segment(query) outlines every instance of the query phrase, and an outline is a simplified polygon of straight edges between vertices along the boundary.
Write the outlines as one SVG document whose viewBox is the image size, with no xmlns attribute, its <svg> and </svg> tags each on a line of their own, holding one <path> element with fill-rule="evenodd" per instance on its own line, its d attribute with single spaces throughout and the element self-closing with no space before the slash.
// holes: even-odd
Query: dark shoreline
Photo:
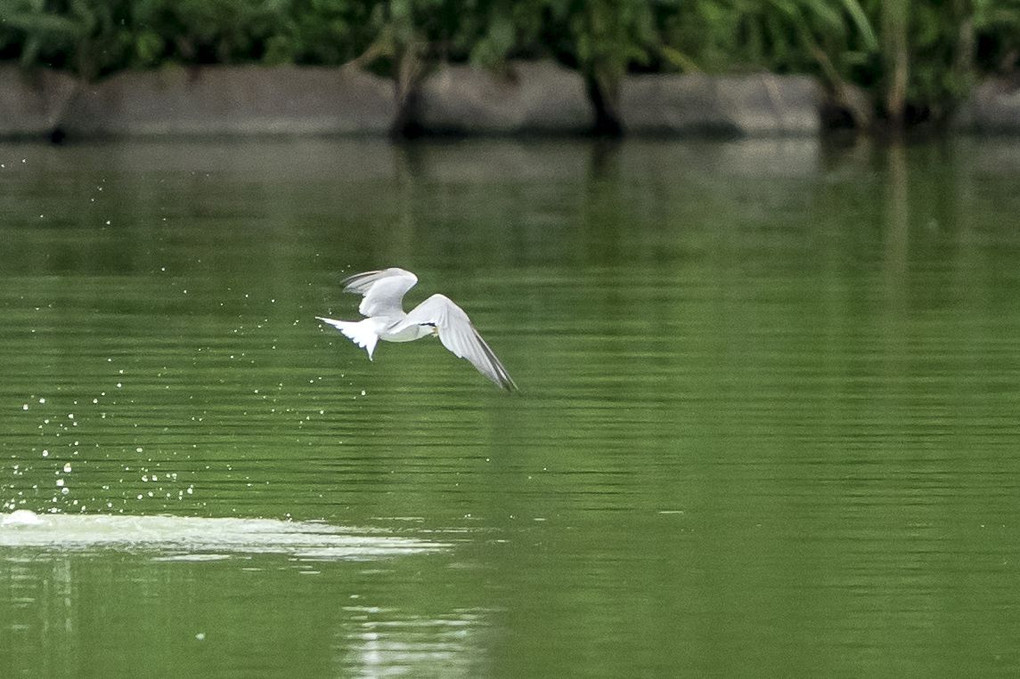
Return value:
<svg viewBox="0 0 1020 679">
<path fill-rule="evenodd" d="M 85 83 L 66 73 L 46 70 L 26 71 L 12 65 L 0 66 L 0 139 L 83 140 L 101 138 L 231 136 L 312 136 L 317 135 L 458 137 L 491 136 L 587 136 L 595 133 L 596 115 L 580 74 L 548 61 L 514 62 L 498 74 L 471 66 L 442 65 L 422 81 L 410 97 L 399 98 L 393 82 L 354 67 L 244 66 L 173 67 L 152 71 L 126 71 L 94 83 Z M 826 132 L 833 104 L 817 81 L 810 77 L 760 73 L 741 75 L 630 75 L 622 79 L 618 112 L 622 135 L 671 138 L 737 138 L 817 136 Z M 983 133 L 1020 133 L 1020 97 L 1015 84 L 993 80 L 980 84 L 958 110 L 949 129 Z"/>
</svg>

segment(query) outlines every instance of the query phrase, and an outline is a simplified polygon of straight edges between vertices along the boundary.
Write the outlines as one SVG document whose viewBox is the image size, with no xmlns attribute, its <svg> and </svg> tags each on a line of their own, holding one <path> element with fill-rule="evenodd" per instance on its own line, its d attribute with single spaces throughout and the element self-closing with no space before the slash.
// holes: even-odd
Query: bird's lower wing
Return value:
<svg viewBox="0 0 1020 679">
<path fill-rule="evenodd" d="M 403 322 L 407 324 L 427 324 L 436 326 L 441 343 L 456 356 L 468 360 L 484 375 L 500 387 L 511 391 L 516 390 L 517 386 L 505 368 L 488 345 L 474 328 L 467 314 L 447 297 L 436 294 L 424 301 L 409 313 Z"/>
</svg>

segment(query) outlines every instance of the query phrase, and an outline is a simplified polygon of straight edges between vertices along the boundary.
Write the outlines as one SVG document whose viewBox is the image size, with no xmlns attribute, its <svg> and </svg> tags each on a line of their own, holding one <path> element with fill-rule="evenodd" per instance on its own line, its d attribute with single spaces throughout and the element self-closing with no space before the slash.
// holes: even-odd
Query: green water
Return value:
<svg viewBox="0 0 1020 679">
<path fill-rule="evenodd" d="M 809 141 L 714 143 L 465 142 L 398 148 L 379 142 L 281 140 L 263 143 L 144 143 L 53 147 L 8 143 L 0 153 L 0 511 L 32 510 L 40 524 L 0 523 L 0 677 L 233 676 L 585 677 L 1016 676 L 1020 671 L 1020 142 L 961 140 L 936 147 L 827 149 Z M 441 291 L 462 305 L 522 389 L 509 397 L 432 339 L 380 346 L 374 360 L 313 316 L 356 318 L 357 299 L 339 292 L 344 275 L 387 265 L 409 268 L 421 278 L 410 304 Z"/>
</svg>

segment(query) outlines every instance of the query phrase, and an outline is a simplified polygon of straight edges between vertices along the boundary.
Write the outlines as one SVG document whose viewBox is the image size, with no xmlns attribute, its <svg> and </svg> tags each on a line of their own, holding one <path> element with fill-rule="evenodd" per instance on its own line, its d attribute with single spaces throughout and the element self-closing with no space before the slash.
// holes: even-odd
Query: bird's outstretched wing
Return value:
<svg viewBox="0 0 1020 679">
<path fill-rule="evenodd" d="M 366 317 L 382 316 L 389 317 L 403 317 L 402 300 L 407 291 L 415 285 L 418 280 L 414 273 L 398 268 L 390 268 L 383 270 L 364 272 L 350 276 L 343 281 L 344 291 L 365 296 L 359 306 L 359 312 Z"/>
<path fill-rule="evenodd" d="M 467 359 L 484 375 L 500 387 L 509 391 L 517 390 L 517 386 L 495 354 L 474 328 L 467 314 L 458 306 L 444 295 L 437 294 L 428 298 L 408 313 L 401 325 L 435 325 L 442 344 L 456 356 Z"/>
</svg>

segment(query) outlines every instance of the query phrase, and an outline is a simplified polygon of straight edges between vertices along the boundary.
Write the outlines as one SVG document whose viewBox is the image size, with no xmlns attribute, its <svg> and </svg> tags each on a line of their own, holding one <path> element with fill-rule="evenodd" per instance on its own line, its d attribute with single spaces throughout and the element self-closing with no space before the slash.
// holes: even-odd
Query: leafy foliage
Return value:
<svg viewBox="0 0 1020 679">
<path fill-rule="evenodd" d="M 873 104 L 860 117 L 883 116 L 895 122 L 944 116 L 982 73 L 1014 72 L 1020 53 L 1020 0 L 552 0 L 3 0 L 0 4 L 0 59 L 16 60 L 27 68 L 40 65 L 73 71 L 88 79 L 125 69 L 156 67 L 163 64 L 250 63 L 341 64 L 355 59 L 396 76 L 410 64 L 419 74 L 427 64 L 438 60 L 466 62 L 497 68 L 508 58 L 552 57 L 579 70 L 586 76 L 595 101 L 611 115 L 620 81 L 627 72 L 758 71 L 817 74 L 839 99 L 856 86 L 869 93 Z"/>
</svg>

